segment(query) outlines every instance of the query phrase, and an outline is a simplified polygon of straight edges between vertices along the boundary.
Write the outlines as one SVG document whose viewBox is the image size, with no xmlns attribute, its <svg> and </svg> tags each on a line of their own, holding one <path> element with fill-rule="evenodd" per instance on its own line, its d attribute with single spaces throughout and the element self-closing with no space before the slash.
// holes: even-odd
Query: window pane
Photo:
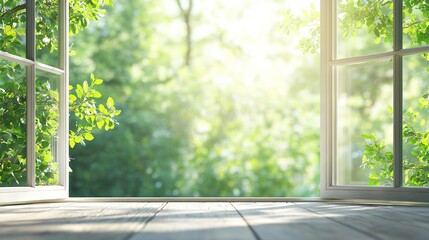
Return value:
<svg viewBox="0 0 429 240">
<path fill-rule="evenodd" d="M 41 62 L 55 67 L 59 67 L 59 56 L 58 45 L 59 35 L 58 31 L 59 11 L 58 0 L 36 0 L 36 46 L 37 50 L 36 54 L 38 62 Z"/>
<path fill-rule="evenodd" d="M 26 71 L 24 66 L 4 60 L 0 60 L 0 187 L 9 186 L 26 186 Z"/>
<path fill-rule="evenodd" d="M 403 182 L 404 186 L 416 186 L 429 187 L 429 142 L 429 100 L 428 96 L 429 92 L 429 69 L 428 54 L 420 54 L 418 55 L 408 56 L 404 57 L 404 70 L 403 109 L 403 173 Z"/>
<path fill-rule="evenodd" d="M 415 46 L 429 45 L 429 6 L 427 1 L 404 1 L 404 20 L 403 24 L 404 44 L 404 48 L 417 47 Z"/>
<path fill-rule="evenodd" d="M 344 58 L 356 56 L 372 54 L 392 50 L 392 23 L 393 15 L 392 10 L 393 6 L 392 1 L 380 0 L 356 1 L 358 0 L 337 0 L 337 58 Z"/>
<path fill-rule="evenodd" d="M 58 130 L 59 122 L 59 90 L 58 92 L 59 76 L 40 71 L 37 71 L 36 86 L 36 185 L 54 185 L 58 183 L 57 152 Z"/>
<path fill-rule="evenodd" d="M 388 60 L 380 61 L 337 67 L 337 113 L 336 120 L 337 128 L 336 169 L 333 170 L 337 177 L 335 182 L 339 185 L 392 185 L 393 164 L 392 134 L 393 116 L 392 111 L 389 111 L 392 105 L 393 94 L 392 77 L 392 63 Z"/>
<path fill-rule="evenodd" d="M 23 57 L 25 57 L 25 27 L 26 21 L 25 10 L 26 6 L 25 1 L 19 0 L 9 0 L 7 1 L 2 1 L 0 9 L 0 50 L 6 52 Z"/>
</svg>

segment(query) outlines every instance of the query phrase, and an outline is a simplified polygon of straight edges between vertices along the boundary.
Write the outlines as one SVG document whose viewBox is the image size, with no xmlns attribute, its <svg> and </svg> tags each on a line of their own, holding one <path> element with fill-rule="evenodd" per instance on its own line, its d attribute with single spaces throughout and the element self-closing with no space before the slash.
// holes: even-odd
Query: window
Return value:
<svg viewBox="0 0 429 240">
<path fill-rule="evenodd" d="M 23 201 L 62 198 L 68 197 L 68 177 L 67 173 L 68 165 L 68 99 L 68 1 L 32 0 L 23 1 L 19 0 L 6 1 L 2 7 L 4 11 L 0 18 L 0 94 L 1 99 L 10 99 L 0 103 L 1 123 L 8 126 L 3 127 L 0 136 L 0 159 L 2 163 L 1 171 L 16 170 L 6 178 L 0 179 L 0 202 Z M 43 15 L 39 14 L 42 8 L 50 8 L 49 14 Z M 42 30 L 50 34 L 39 34 Z"/>
<path fill-rule="evenodd" d="M 321 49 L 322 67 L 321 104 L 321 197 L 334 198 L 352 198 L 394 200 L 427 201 L 429 197 L 428 143 L 427 106 L 429 52 L 427 26 L 428 15 L 427 4 L 418 1 L 382 0 L 357 1 L 352 0 L 321 1 Z"/>
</svg>

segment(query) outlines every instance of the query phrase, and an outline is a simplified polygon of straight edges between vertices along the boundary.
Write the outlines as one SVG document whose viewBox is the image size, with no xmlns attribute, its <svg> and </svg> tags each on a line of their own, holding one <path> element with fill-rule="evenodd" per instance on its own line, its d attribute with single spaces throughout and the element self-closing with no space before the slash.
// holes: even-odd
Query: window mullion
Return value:
<svg viewBox="0 0 429 240">
<path fill-rule="evenodd" d="M 393 88 L 394 96 L 393 106 L 394 110 L 394 122 L 393 126 L 394 142 L 394 187 L 397 188 L 402 186 L 402 120 L 403 98 L 403 92 L 402 94 L 403 86 L 402 82 L 403 80 L 402 67 L 403 69 L 402 56 L 398 52 L 402 50 L 403 46 L 402 12 L 403 4 L 403 0 L 394 0 L 394 32 L 393 37 L 394 51 L 395 53 L 393 58 L 394 70 L 393 72 L 394 76 L 394 90 Z"/>
<path fill-rule="evenodd" d="M 35 187 L 36 173 L 35 169 L 36 167 L 36 162 L 35 158 L 36 152 L 35 145 L 36 147 L 36 127 L 35 123 L 36 115 L 36 92 L 35 88 L 36 68 L 34 63 L 27 67 L 27 115 L 26 117 L 27 129 L 27 184 L 28 186 Z M 36 27 L 35 14 L 35 0 L 27 0 L 26 3 L 26 58 L 34 62 L 36 57 L 36 36 L 35 31 Z"/>
<path fill-rule="evenodd" d="M 62 75 L 61 73 L 59 92 L 61 97 L 60 96 L 59 108 L 60 106 L 59 133 L 59 157 L 58 155 L 59 164 L 60 184 L 68 188 L 68 173 L 69 147 L 68 140 L 69 123 L 68 114 L 69 110 L 68 91 L 69 79 L 68 75 L 69 61 L 69 44 L 68 35 L 69 29 L 68 25 L 69 19 L 69 0 L 64 0 L 59 2 L 59 44 L 60 64 L 60 68 L 64 71 Z"/>
</svg>

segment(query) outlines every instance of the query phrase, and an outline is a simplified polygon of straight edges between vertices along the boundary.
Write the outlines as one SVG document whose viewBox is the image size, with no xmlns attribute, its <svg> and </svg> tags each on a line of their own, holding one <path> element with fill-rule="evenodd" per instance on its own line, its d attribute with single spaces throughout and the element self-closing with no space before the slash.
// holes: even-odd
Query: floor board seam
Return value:
<svg viewBox="0 0 429 240">
<path fill-rule="evenodd" d="M 381 238 L 368 232 L 362 230 L 353 226 L 340 221 L 337 221 L 336 219 L 329 217 L 307 208 L 299 205 L 300 204 L 292 203 L 298 207 L 323 217 L 329 220 L 342 225 L 344 226 L 352 229 L 367 236 L 377 240 L 383 240 L 383 238 Z"/>
<path fill-rule="evenodd" d="M 138 232 L 143 231 L 146 227 L 156 216 L 159 213 L 167 206 L 168 202 L 165 202 L 153 215 L 143 222 L 143 226 L 137 231 L 131 233 L 123 239 L 125 240 L 129 240 Z"/>
<path fill-rule="evenodd" d="M 236 208 L 232 202 L 230 202 L 231 206 L 233 207 L 243 220 L 246 224 L 247 226 L 250 230 L 252 234 L 255 238 L 257 240 L 262 240 L 259 236 L 256 231 L 250 224 L 237 208 Z"/>
</svg>

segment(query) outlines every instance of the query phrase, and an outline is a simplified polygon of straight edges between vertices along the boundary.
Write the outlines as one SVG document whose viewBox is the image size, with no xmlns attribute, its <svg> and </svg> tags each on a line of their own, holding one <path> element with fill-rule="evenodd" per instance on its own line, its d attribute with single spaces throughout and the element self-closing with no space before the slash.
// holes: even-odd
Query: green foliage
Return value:
<svg viewBox="0 0 429 240">
<path fill-rule="evenodd" d="M 393 150 L 389 147 L 386 146 L 385 142 L 379 141 L 376 135 L 372 134 L 367 135 L 362 133 L 361 137 L 369 141 L 365 146 L 364 153 L 362 160 L 362 167 L 365 168 L 372 170 L 370 171 L 368 183 L 371 185 L 392 185 L 393 181 Z"/>
<path fill-rule="evenodd" d="M 21 180 L 26 178 L 26 132 L 26 102 L 25 68 L 17 64 L 8 64 L 4 61 L 0 59 L 0 72 L 2 77 L 0 79 L 0 185 L 19 185 Z"/>
<path fill-rule="evenodd" d="M 429 129 L 427 126 L 426 121 L 429 111 L 429 87 L 426 92 L 419 100 L 418 109 L 417 111 L 412 108 L 408 108 L 404 114 L 403 127 L 403 144 L 412 146 L 411 156 L 403 156 L 404 185 L 411 186 L 428 186 L 429 182 L 429 146 L 428 142 L 429 136 Z"/>
<path fill-rule="evenodd" d="M 72 86 L 68 87 L 71 92 L 69 96 L 69 102 L 70 112 L 73 112 L 76 118 L 75 124 L 69 134 L 70 147 L 74 148 L 77 143 L 80 144 L 85 145 L 85 141 L 91 141 L 95 138 L 92 133 L 95 128 L 102 129 L 106 131 L 113 129 L 118 123 L 115 117 L 119 115 L 121 111 L 116 109 L 114 105 L 114 100 L 110 97 L 107 98 L 106 104 L 97 104 L 96 99 L 102 98 L 102 94 L 99 91 L 95 90 L 95 86 L 103 84 L 103 80 L 95 78 L 93 74 L 90 75 L 90 83 L 85 80 L 82 85 L 77 84 L 74 90 Z"/>
<path fill-rule="evenodd" d="M 355 37 L 363 30 L 373 35 L 373 43 L 378 44 L 382 42 L 392 43 L 393 31 L 393 1 L 387 0 L 373 0 L 369 1 L 355 0 L 342 0 L 338 2 L 338 28 L 344 30 L 342 33 L 344 38 Z M 307 32 L 299 41 L 297 46 L 305 52 L 314 52 L 319 49 L 320 31 L 320 16 L 319 9 L 312 7 L 311 9 L 298 13 L 290 10 L 285 12 L 283 29 L 288 33 Z M 403 10 L 404 20 L 403 27 L 405 42 L 409 42 L 410 46 L 419 46 L 429 44 L 429 3 L 425 0 L 405 0 L 403 3 Z"/>
<path fill-rule="evenodd" d="M 285 37 L 274 25 L 263 37 L 235 36 L 228 23 L 241 21 L 250 8 L 262 2 L 267 5 L 286 6 L 285 1 L 196 1 L 190 17 L 190 26 L 193 31 L 191 60 L 188 67 L 184 56 L 187 51 L 185 19 L 175 1 L 141 0 L 115 1 L 115 7 L 107 9 L 107 13 L 100 26 L 95 26 L 71 39 L 80 57 L 70 59 L 75 81 L 80 76 L 95 71 L 104 79 L 103 92 L 113 97 L 123 113 L 119 116 L 120 130 L 106 133 L 94 132 L 96 140 L 88 143 L 86 147 L 78 146 L 70 150 L 70 155 L 77 159 L 70 163 L 75 172 L 70 174 L 70 192 L 72 196 L 318 196 L 318 163 L 319 156 L 318 113 L 318 64 L 316 55 L 300 55 L 300 59 L 292 59 L 293 54 L 285 49 Z M 260 40 L 269 39 L 273 51 L 269 57 L 262 54 L 255 57 L 246 55 Z M 259 62 L 262 58 L 265 65 L 279 64 L 275 71 L 265 70 L 256 75 L 254 69 L 242 68 L 252 61 Z M 280 72 L 289 66 L 295 66 L 298 70 L 285 73 Z M 249 29 L 251 33 L 261 31 L 256 26 Z M 253 84 L 245 83 L 246 78 L 252 79 Z M 213 7 L 202 12 L 202 6 Z"/>
<path fill-rule="evenodd" d="M 299 13 L 291 9 L 287 9 L 283 15 L 283 23 L 282 30 L 287 34 L 293 34 L 303 36 L 298 40 L 297 48 L 301 49 L 304 52 L 309 52 L 314 54 L 319 51 L 320 43 L 320 11 L 316 8 L 314 4 L 311 4 L 309 9 L 306 9 Z"/>
<path fill-rule="evenodd" d="M 26 185 L 26 83 L 25 68 L 16 63 L 0 60 L 0 186 Z M 55 157 L 57 132 L 59 121 L 59 104 L 58 79 L 41 71 L 37 71 L 36 86 L 36 181 L 37 185 L 52 185 L 58 183 L 57 165 Z M 71 123 L 73 129 L 70 130 L 70 146 L 73 147 L 77 144 L 83 144 L 94 139 L 92 132 L 97 128 L 107 131 L 112 129 L 118 124 L 116 117 L 121 113 L 116 108 L 112 98 L 108 97 L 105 104 L 99 103 L 102 96 L 100 92 L 96 90 L 104 82 L 91 74 L 89 83 L 85 80 L 82 85 L 70 86 L 70 111 L 77 117 L 76 121 Z M 55 65 L 55 58 L 58 54 L 58 0 L 36 0 L 36 49 L 40 57 L 38 61 Z M 18 0 L 1 1 L 0 16 L 0 50 L 6 52 L 20 56 L 24 56 L 25 50 L 24 38 L 25 32 L 25 11 L 26 3 Z M 104 13 L 102 6 L 113 3 L 109 1 L 86 0 L 70 0 L 70 35 L 75 34 L 87 27 L 90 21 L 99 19 Z"/>
<path fill-rule="evenodd" d="M 427 128 L 426 117 L 429 112 L 429 87 L 426 93 L 419 99 L 419 103 L 416 110 L 410 107 L 404 113 L 402 134 L 404 146 L 412 149 L 409 153 L 404 151 L 403 158 L 403 163 L 404 185 L 409 186 L 428 186 L 429 180 L 429 146 L 428 142 L 429 136 L 429 128 Z M 370 185 L 393 185 L 393 150 L 389 148 L 373 134 L 365 135 L 361 136 L 369 141 L 364 147 L 364 154 L 362 160 L 362 167 L 370 169 L 369 182 Z"/>
</svg>

